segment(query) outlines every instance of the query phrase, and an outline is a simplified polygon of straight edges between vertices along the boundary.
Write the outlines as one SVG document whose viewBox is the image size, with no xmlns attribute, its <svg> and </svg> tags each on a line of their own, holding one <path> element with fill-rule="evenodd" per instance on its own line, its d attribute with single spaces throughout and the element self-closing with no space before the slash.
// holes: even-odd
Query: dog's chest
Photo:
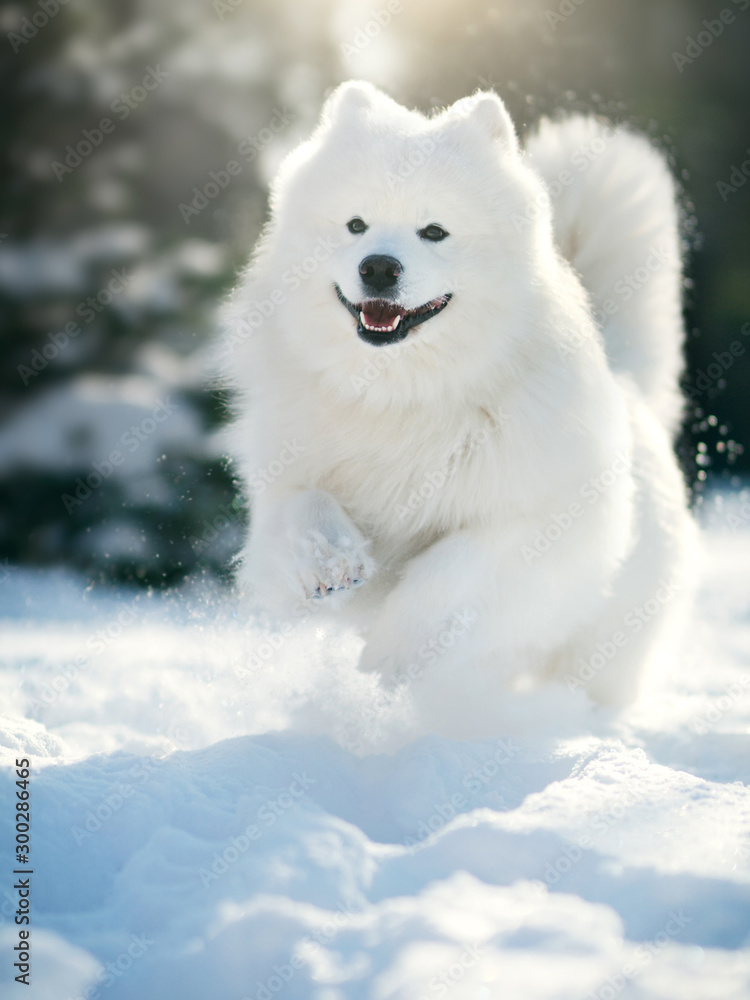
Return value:
<svg viewBox="0 0 750 1000">
<path fill-rule="evenodd" d="M 328 421 L 317 433 L 313 456 L 314 485 L 333 494 L 363 529 L 393 546 L 407 546 L 414 538 L 428 541 L 442 533 L 489 519 L 502 501 L 502 462 L 503 438 L 501 422 L 490 411 L 478 408 L 459 415 L 418 414 L 410 416 L 386 414 L 370 421 Z"/>
</svg>

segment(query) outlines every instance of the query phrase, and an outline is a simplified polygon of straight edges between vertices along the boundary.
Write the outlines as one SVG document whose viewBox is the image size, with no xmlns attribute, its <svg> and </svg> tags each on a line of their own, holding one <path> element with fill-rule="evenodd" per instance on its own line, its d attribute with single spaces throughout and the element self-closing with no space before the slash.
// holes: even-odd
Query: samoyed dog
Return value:
<svg viewBox="0 0 750 1000">
<path fill-rule="evenodd" d="M 543 122 L 522 148 L 504 104 L 493 92 L 476 93 L 429 117 L 401 106 L 369 84 L 349 81 L 331 94 L 315 133 L 286 158 L 272 188 L 270 222 L 229 304 L 225 358 L 239 398 L 231 445 L 251 501 L 251 524 L 238 571 L 241 587 L 292 624 L 297 616 L 331 612 L 357 627 L 365 641 L 358 668 L 379 673 L 382 686 L 453 681 L 453 691 L 524 690 L 555 678 L 605 704 L 633 699 L 644 667 L 655 656 L 687 582 L 692 524 L 671 443 L 681 416 L 681 249 L 674 184 L 660 155 L 643 138 L 586 116 Z"/>
</svg>

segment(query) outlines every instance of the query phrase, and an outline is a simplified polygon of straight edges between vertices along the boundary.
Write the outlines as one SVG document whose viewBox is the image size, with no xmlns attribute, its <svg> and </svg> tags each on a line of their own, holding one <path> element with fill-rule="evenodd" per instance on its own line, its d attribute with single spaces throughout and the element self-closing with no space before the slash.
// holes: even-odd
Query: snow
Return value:
<svg viewBox="0 0 750 1000">
<path fill-rule="evenodd" d="M 354 671 L 360 640 L 311 618 L 289 635 L 263 623 L 217 585 L 195 583 L 169 595 L 93 588 L 69 573 L 0 568 L 1 661 L 2 861 L 0 997 L 173 1000 L 398 1000 L 570 1000 L 740 998 L 750 997 L 750 619 L 747 600 L 750 535 L 741 498 L 714 501 L 704 532 L 706 560 L 695 616 L 684 645 L 642 701 L 618 716 L 563 688 L 512 694 L 491 707 L 476 738 L 451 739 L 450 714 L 429 733 L 411 713 L 409 693 L 392 704 L 377 696 L 374 679 Z M 13 764 L 22 755 L 32 760 L 32 986 L 22 994 L 10 956 L 19 934 L 13 923 Z"/>
</svg>

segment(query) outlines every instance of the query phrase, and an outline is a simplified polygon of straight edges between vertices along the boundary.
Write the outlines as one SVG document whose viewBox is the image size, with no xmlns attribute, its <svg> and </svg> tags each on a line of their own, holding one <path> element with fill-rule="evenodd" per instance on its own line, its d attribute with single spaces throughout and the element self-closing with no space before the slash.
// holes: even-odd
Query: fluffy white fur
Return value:
<svg viewBox="0 0 750 1000">
<path fill-rule="evenodd" d="M 673 183 L 661 158 L 643 139 L 580 117 L 544 122 L 523 151 L 502 101 L 493 93 L 478 93 L 429 118 L 400 106 L 368 84 L 348 82 L 330 96 L 315 134 L 286 158 L 273 187 L 271 221 L 230 303 L 225 357 L 240 399 L 231 442 L 252 501 L 252 521 L 238 579 L 263 602 L 294 616 L 322 608 L 355 621 L 366 638 L 359 667 L 428 688 L 433 677 L 454 678 L 454 689 L 490 690 L 489 676 L 519 687 L 554 676 L 606 703 L 629 699 L 685 584 L 686 548 L 692 526 L 670 440 L 679 414 L 681 264 Z M 399 302 L 409 310 L 450 292 L 449 305 L 392 347 L 372 346 L 358 337 L 355 320 L 335 295 L 335 283 L 353 304 L 364 300 L 358 267 L 365 256 L 380 253 L 402 261 Z M 433 222 L 451 234 L 438 244 L 419 238 L 418 231 Z M 353 216 L 365 220 L 368 231 L 353 236 L 346 225 Z"/>
</svg>

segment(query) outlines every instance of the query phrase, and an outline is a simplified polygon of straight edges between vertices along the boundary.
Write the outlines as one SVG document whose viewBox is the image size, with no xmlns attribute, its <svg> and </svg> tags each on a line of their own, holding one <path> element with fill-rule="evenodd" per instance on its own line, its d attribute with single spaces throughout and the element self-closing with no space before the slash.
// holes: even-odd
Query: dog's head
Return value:
<svg viewBox="0 0 750 1000">
<path fill-rule="evenodd" d="M 494 93 L 477 93 L 430 118 L 401 106 L 368 84 L 352 82 L 341 85 L 327 101 L 316 133 L 287 157 L 272 188 L 272 219 L 266 241 L 265 295 L 284 312 L 284 327 L 293 330 L 297 347 L 319 371 L 346 358 L 354 361 L 396 342 L 441 352 L 451 363 L 465 364 L 474 330 L 489 340 L 521 308 L 520 286 L 528 287 L 534 227 L 519 227 L 516 218 L 526 212 L 530 199 L 544 197 L 522 159 L 513 125 L 501 100 Z"/>
</svg>

